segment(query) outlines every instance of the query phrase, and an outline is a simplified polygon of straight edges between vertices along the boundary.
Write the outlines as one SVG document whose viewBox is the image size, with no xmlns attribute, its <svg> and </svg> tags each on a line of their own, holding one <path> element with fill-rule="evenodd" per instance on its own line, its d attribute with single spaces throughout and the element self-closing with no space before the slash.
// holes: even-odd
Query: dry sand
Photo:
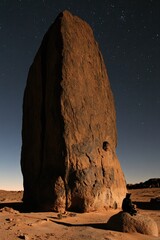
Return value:
<svg viewBox="0 0 160 240">
<path fill-rule="evenodd" d="M 25 213 L 17 211 L 21 205 L 21 201 L 23 192 L 7 191 L 0 190 L 0 240 L 14 240 L 18 239 L 35 240 L 51 240 L 55 239 L 68 240 L 147 240 L 160 239 L 160 237 L 156 237 L 148 236 L 141 234 L 134 234 L 124 233 L 107 230 L 105 229 L 106 223 L 111 216 L 119 212 L 121 210 L 110 210 L 101 212 L 85 213 L 82 214 L 78 213 L 72 213 L 68 212 L 61 218 L 61 216 L 54 212 L 32 213 Z M 155 197 L 160 196 L 160 188 L 152 188 L 148 189 L 129 190 L 132 192 L 132 200 L 137 202 L 141 208 L 138 209 L 139 213 L 152 217 L 157 223 L 160 235 L 160 210 L 145 209 L 147 205 L 151 198 Z"/>
</svg>

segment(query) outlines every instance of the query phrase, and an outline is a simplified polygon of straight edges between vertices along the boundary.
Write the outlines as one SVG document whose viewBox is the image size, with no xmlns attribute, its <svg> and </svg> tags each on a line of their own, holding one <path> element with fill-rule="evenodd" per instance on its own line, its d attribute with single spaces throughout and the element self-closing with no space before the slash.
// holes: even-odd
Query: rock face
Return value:
<svg viewBox="0 0 160 240">
<path fill-rule="evenodd" d="M 156 222 L 151 218 L 145 215 L 137 214 L 136 216 L 132 216 L 128 213 L 120 212 L 117 214 L 112 216 L 109 220 L 107 224 L 107 229 L 115 231 L 126 232 L 131 233 L 135 232 L 148 235 L 157 236 L 158 236 L 158 227 Z"/>
<path fill-rule="evenodd" d="M 46 34 L 32 64 L 30 69 L 24 94 L 23 111 L 22 145 L 21 160 L 21 165 L 24 181 L 24 193 L 23 200 L 25 205 L 34 209 L 62 211 L 66 209 L 84 212 L 89 211 L 112 207 L 121 207 L 121 203 L 126 191 L 124 176 L 117 158 L 115 152 L 117 142 L 116 123 L 116 117 L 113 97 L 103 59 L 97 44 L 94 38 L 92 30 L 88 24 L 79 18 L 71 15 L 68 11 L 64 11 L 57 18 Z"/>
</svg>

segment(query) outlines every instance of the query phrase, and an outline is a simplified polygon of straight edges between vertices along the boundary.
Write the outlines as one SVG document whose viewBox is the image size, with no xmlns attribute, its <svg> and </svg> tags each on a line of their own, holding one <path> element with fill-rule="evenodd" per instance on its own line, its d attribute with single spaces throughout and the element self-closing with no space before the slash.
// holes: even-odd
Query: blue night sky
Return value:
<svg viewBox="0 0 160 240">
<path fill-rule="evenodd" d="M 89 23 L 93 30 L 105 61 L 112 89 L 115 97 L 117 116 L 118 141 L 117 154 L 127 181 L 129 183 L 141 182 L 154 177 L 160 177 L 160 129 L 159 125 L 160 119 L 160 0 L 41 0 L 1 0 L 0 3 L 0 189 L 20 190 L 23 189 L 23 181 L 20 166 L 21 142 L 22 108 L 23 94 L 27 78 L 29 68 L 38 49 L 45 33 L 60 12 L 66 9 L 77 15 Z"/>
</svg>

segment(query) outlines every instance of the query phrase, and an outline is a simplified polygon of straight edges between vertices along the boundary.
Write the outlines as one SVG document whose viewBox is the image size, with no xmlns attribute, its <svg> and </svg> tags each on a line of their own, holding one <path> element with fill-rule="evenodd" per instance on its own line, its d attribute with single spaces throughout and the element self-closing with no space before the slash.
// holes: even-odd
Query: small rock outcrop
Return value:
<svg viewBox="0 0 160 240">
<path fill-rule="evenodd" d="M 158 236 L 158 227 L 156 222 L 151 218 L 145 215 L 137 214 L 136 216 L 132 216 L 128 213 L 123 212 L 119 212 L 118 214 L 112 216 L 107 223 L 107 229 L 115 231 L 125 232 L 130 233 L 135 233 L 135 232 L 147 235 Z"/>
<path fill-rule="evenodd" d="M 126 186 L 123 173 L 115 152 L 117 142 L 116 117 L 113 95 L 111 89 L 102 55 L 94 38 L 92 30 L 86 22 L 64 10 L 57 18 L 46 34 L 30 68 L 24 94 L 23 109 L 22 143 L 21 164 L 24 182 L 24 194 L 23 199 L 25 206 L 33 209 L 62 211 L 67 210 L 72 210 L 86 212 L 110 207 L 113 208 L 121 207 L 121 203 L 126 193 Z"/>
</svg>

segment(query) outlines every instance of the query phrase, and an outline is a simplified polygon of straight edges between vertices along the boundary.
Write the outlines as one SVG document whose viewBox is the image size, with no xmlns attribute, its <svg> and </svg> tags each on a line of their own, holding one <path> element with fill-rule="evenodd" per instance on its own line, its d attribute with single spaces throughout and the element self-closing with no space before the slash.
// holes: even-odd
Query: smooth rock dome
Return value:
<svg viewBox="0 0 160 240">
<path fill-rule="evenodd" d="M 135 215 L 137 216 L 132 216 L 128 213 L 123 212 L 119 212 L 118 214 L 112 216 L 107 223 L 107 229 L 114 230 L 112 231 L 117 231 L 131 233 L 139 233 L 147 235 L 149 235 L 157 237 L 158 235 L 158 227 L 156 222 L 151 218 L 145 215 L 139 214 Z"/>
<path fill-rule="evenodd" d="M 126 188 L 125 179 L 119 162 L 116 155 L 115 150 L 117 144 L 116 115 L 113 96 L 102 55 L 96 42 L 91 28 L 86 22 L 64 10 L 57 18 L 44 37 L 41 45 L 30 68 L 24 94 L 23 107 L 22 143 L 21 162 L 24 184 L 24 193 L 23 200 L 26 207 L 35 210 L 52 210 L 59 211 L 70 210 L 86 212 L 103 209 L 121 207 L 121 203 L 126 193 Z"/>
</svg>

